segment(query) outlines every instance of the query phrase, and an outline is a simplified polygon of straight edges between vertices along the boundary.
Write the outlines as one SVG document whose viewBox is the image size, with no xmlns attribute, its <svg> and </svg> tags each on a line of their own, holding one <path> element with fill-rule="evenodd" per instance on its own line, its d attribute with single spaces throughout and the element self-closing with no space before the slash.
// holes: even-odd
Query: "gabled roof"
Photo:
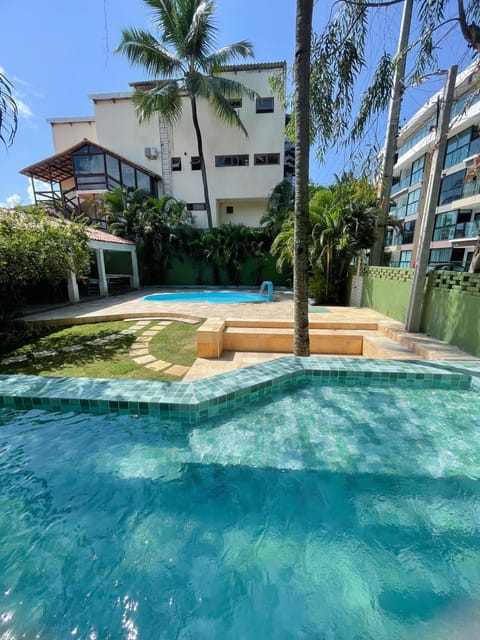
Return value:
<svg viewBox="0 0 480 640">
<path fill-rule="evenodd" d="M 135 243 L 129 240 L 95 228 L 87 227 L 86 232 L 89 240 L 93 241 L 114 243 L 118 244 L 135 245 Z"/>
<path fill-rule="evenodd" d="M 85 138 L 80 142 L 65 150 L 20 170 L 20 173 L 29 177 L 46 182 L 60 182 L 69 178 L 73 177 L 74 173 L 72 154 L 78 149 L 87 144 L 92 144 L 115 158 L 126 163 L 135 168 L 159 180 L 160 176 L 116 153 L 104 147 L 96 142 L 91 141 Z"/>
</svg>

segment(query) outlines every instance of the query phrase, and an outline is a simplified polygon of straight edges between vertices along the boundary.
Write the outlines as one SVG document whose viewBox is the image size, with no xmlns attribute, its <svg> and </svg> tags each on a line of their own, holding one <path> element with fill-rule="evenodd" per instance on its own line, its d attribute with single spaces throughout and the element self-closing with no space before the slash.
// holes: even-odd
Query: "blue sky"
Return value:
<svg viewBox="0 0 480 640">
<path fill-rule="evenodd" d="M 147 26 L 149 11 L 140 0 L 84 0 L 77 2 L 50 0 L 46 3 L 39 3 L 35 0 L 2 0 L 2 36 L 0 44 L 0 66 L 14 84 L 20 114 L 19 129 L 13 145 L 7 150 L 0 146 L 0 203 L 10 204 L 14 195 L 25 203 L 29 201 L 28 180 L 17 171 L 54 153 L 50 129 L 45 118 L 90 115 L 93 110 L 87 94 L 128 90 L 128 81 L 143 79 L 142 72 L 130 66 L 126 59 L 114 53 L 123 26 Z M 295 30 L 295 0 L 217 0 L 218 46 L 242 39 L 253 41 L 256 61 L 286 60 L 290 66 L 293 59 Z M 381 10 L 371 29 L 372 41 L 366 58 L 373 60 L 386 41 L 392 46 L 395 41 L 400 9 Z M 327 183 L 348 164 L 349 151 L 331 153 L 323 167 L 312 158 L 311 176 L 314 181 Z M 438 87 L 438 81 L 408 92 L 406 99 L 405 117 L 414 112 Z M 441 57 L 445 66 L 457 62 L 466 48 L 456 32 L 446 42 Z M 314 28 L 320 30 L 328 17 L 333 1 L 317 0 L 314 12 Z M 384 133 L 383 119 L 370 129 L 369 135 L 382 141 Z"/>
</svg>

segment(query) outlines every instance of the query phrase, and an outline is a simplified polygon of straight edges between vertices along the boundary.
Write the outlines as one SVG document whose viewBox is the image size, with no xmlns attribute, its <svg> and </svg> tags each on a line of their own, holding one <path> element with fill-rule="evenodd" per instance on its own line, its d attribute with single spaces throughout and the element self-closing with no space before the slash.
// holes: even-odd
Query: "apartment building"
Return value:
<svg viewBox="0 0 480 640">
<path fill-rule="evenodd" d="M 117 93 L 94 94 L 89 96 L 93 103 L 94 116 L 53 118 L 48 121 L 51 125 L 55 154 L 20 171 L 32 179 L 36 202 L 53 203 L 68 212 L 75 210 L 89 211 L 88 202 L 107 190 L 122 187 L 134 189 L 140 188 L 157 197 L 167 194 L 185 202 L 197 226 L 206 228 L 207 222 L 197 143 L 193 127 L 189 99 L 185 97 L 180 120 L 172 127 L 158 113 L 147 122 L 139 123 L 132 100 L 132 91 Z M 285 61 L 227 66 L 221 73 L 243 84 L 256 92 L 256 99 L 241 97 L 231 102 L 248 132 L 248 138 L 240 129 L 231 127 L 218 119 L 205 101 L 199 101 L 198 113 L 202 134 L 214 226 L 231 222 L 257 226 L 266 206 L 268 195 L 276 184 L 292 173 L 293 148 L 284 137 L 285 115 L 283 103 L 272 91 L 269 80 L 274 75 L 284 77 L 286 70 Z M 132 83 L 132 90 L 145 83 Z"/>
<path fill-rule="evenodd" d="M 480 69 L 476 63 L 458 75 L 441 180 L 441 186 L 430 249 L 429 264 L 433 267 L 443 265 L 453 268 L 468 270 L 476 243 L 480 220 L 480 157 L 479 138 L 480 116 Z M 391 266 L 411 267 L 416 263 L 417 236 L 421 211 L 429 174 L 431 157 L 436 137 L 442 92 L 437 92 L 402 128 L 398 137 L 392 196 L 393 205 L 390 212 L 391 217 L 402 222 L 401 228 L 390 227 L 388 231 L 385 250 Z"/>
</svg>

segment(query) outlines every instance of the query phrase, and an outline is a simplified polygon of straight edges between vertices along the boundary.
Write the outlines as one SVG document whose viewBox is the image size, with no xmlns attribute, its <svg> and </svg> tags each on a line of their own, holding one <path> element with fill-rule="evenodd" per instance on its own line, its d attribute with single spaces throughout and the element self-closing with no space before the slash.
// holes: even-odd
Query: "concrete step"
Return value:
<svg viewBox="0 0 480 640">
<path fill-rule="evenodd" d="M 412 351 L 405 346 L 384 336 L 374 335 L 370 336 L 365 336 L 363 343 L 363 356 L 369 358 L 398 359 L 418 359 L 418 354 L 412 353 Z"/>
</svg>

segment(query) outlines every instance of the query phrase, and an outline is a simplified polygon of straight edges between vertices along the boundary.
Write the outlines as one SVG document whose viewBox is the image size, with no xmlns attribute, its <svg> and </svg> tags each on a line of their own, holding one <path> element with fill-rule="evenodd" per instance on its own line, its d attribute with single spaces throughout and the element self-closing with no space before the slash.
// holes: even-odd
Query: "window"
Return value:
<svg viewBox="0 0 480 640">
<path fill-rule="evenodd" d="M 410 192 L 408 195 L 407 205 L 405 215 L 407 216 L 412 215 L 418 212 L 418 207 L 420 196 L 421 190 L 420 188 Z"/>
<path fill-rule="evenodd" d="M 206 210 L 206 204 L 204 203 L 187 203 L 187 210 L 190 211 L 202 211 Z"/>
<path fill-rule="evenodd" d="M 439 205 L 447 204 L 463 197 L 465 170 L 461 170 L 443 178 L 441 183 L 439 199 Z"/>
<path fill-rule="evenodd" d="M 181 157 L 172 157 L 171 160 L 171 170 L 174 171 L 181 171 Z"/>
<path fill-rule="evenodd" d="M 242 99 L 240 98 L 238 99 L 233 99 L 229 100 L 229 103 L 231 107 L 237 109 L 242 107 Z"/>
<path fill-rule="evenodd" d="M 403 229 L 402 236 L 402 244 L 408 244 L 413 243 L 416 221 L 405 222 Z"/>
<path fill-rule="evenodd" d="M 471 127 L 454 136 L 448 140 L 444 166 L 445 169 L 461 162 L 466 158 L 477 153 L 479 149 L 478 140 L 478 131 L 477 127 Z"/>
<path fill-rule="evenodd" d="M 136 188 L 135 179 L 135 169 L 131 166 L 122 161 L 121 166 L 122 181 L 125 186 L 130 187 L 134 189 Z"/>
<path fill-rule="evenodd" d="M 412 164 L 411 173 L 410 185 L 414 185 L 418 183 L 422 180 L 423 176 L 425 160 L 425 155 L 419 158 Z"/>
<path fill-rule="evenodd" d="M 84 155 L 79 155 L 73 154 L 73 162 L 75 174 L 99 174 L 104 173 L 104 154 Z"/>
<path fill-rule="evenodd" d="M 245 154 L 246 155 L 237 155 L 219 156 L 215 156 L 215 166 L 218 167 L 249 166 L 249 156 Z"/>
<path fill-rule="evenodd" d="M 254 165 L 258 166 L 265 165 L 276 165 L 280 164 L 280 153 L 269 153 L 267 154 L 254 154 Z"/>
<path fill-rule="evenodd" d="M 444 249 L 430 249 L 429 263 L 440 263 L 449 262 L 451 259 L 451 254 L 452 250 L 449 248 Z"/>
<path fill-rule="evenodd" d="M 137 181 L 137 188 L 147 192 L 150 193 L 152 189 L 151 188 L 151 180 L 149 175 L 138 170 L 136 171 Z"/>
<path fill-rule="evenodd" d="M 256 99 L 256 113 L 270 113 L 274 112 L 274 97 L 261 97 Z"/>
<path fill-rule="evenodd" d="M 407 250 L 405 251 L 401 251 L 400 256 L 399 267 L 404 268 L 410 268 L 412 256 L 412 252 L 411 250 Z"/>
<path fill-rule="evenodd" d="M 457 210 L 452 211 L 436 215 L 433 234 L 433 240 L 446 240 L 453 239 L 455 234 L 455 229 L 457 221 Z"/>
<path fill-rule="evenodd" d="M 226 208 L 226 214 L 233 214 L 234 212 L 234 207 L 231 205 L 227 205 Z"/>
<path fill-rule="evenodd" d="M 190 165 L 191 163 L 191 169 L 194 170 L 199 170 L 201 169 L 201 165 L 200 158 L 199 156 L 193 156 L 192 155 Z"/>
</svg>

